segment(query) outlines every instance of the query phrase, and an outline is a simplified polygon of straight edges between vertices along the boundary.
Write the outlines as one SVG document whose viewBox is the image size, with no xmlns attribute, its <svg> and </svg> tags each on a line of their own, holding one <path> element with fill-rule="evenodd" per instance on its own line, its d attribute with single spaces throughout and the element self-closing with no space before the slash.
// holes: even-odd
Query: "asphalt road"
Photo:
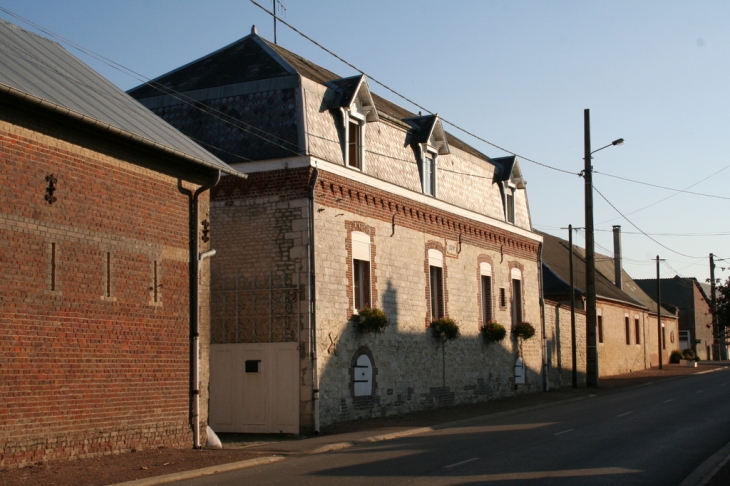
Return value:
<svg viewBox="0 0 730 486">
<path fill-rule="evenodd" d="M 706 459 L 730 441 L 730 369 L 716 372 L 689 376 L 543 409 L 484 419 L 462 427 L 445 429 L 395 440 L 359 446 L 337 452 L 294 457 L 274 464 L 175 483 L 179 486 L 285 484 L 289 486 L 304 484 L 322 485 L 397 484 L 479 484 L 602 485 L 606 484 L 637 485 L 677 485 Z"/>
</svg>

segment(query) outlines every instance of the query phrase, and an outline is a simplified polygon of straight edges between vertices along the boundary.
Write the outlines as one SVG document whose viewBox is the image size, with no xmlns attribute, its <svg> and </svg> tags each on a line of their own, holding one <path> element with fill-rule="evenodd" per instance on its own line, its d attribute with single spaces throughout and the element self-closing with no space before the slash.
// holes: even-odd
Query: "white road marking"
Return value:
<svg viewBox="0 0 730 486">
<path fill-rule="evenodd" d="M 663 402 L 664 403 L 668 403 L 673 401 L 676 399 L 670 399 Z"/>
<path fill-rule="evenodd" d="M 477 458 L 473 458 L 456 463 L 443 467 L 445 468 L 450 468 L 461 465 L 481 459 L 477 457 L 475 457 Z"/>
<path fill-rule="evenodd" d="M 705 390 L 700 390 L 695 393 L 701 393 Z"/>
<path fill-rule="evenodd" d="M 554 436 L 556 436 L 564 434 L 575 430 L 573 429 L 568 429 L 554 434 Z"/>
<path fill-rule="evenodd" d="M 616 417 L 621 417 L 626 416 L 633 413 L 634 412 L 629 411 L 631 412 L 627 412 L 619 415 Z"/>
</svg>

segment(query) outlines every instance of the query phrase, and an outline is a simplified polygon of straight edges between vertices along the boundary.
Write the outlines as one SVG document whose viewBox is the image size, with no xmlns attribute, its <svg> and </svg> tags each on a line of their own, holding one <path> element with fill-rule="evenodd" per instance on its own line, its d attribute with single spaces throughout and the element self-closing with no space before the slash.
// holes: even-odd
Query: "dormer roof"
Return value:
<svg viewBox="0 0 730 486">
<path fill-rule="evenodd" d="M 524 189 L 527 182 L 523 179 L 522 174 L 517 157 L 513 155 L 496 158 L 491 158 L 492 163 L 497 167 L 495 174 L 495 182 L 507 182 L 519 189 Z"/>
<path fill-rule="evenodd" d="M 402 120 L 414 128 L 414 130 L 412 142 L 418 144 L 426 144 L 437 149 L 438 155 L 445 155 L 450 153 L 448 142 L 446 137 L 446 133 L 443 128 L 442 123 L 437 114 L 434 115 L 429 115 L 406 118 Z"/>
<path fill-rule="evenodd" d="M 366 114 L 366 121 L 371 122 L 378 121 L 378 114 L 365 75 L 360 75 L 351 77 L 337 79 L 326 83 L 338 91 L 339 96 L 335 99 L 335 105 L 340 108 L 354 109 L 355 105 L 359 105 L 359 110 Z"/>
</svg>

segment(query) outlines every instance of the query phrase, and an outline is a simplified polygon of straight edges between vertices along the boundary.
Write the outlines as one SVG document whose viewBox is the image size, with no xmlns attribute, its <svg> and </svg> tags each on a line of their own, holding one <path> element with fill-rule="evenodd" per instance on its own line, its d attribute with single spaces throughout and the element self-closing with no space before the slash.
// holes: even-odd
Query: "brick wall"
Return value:
<svg viewBox="0 0 730 486">
<path fill-rule="evenodd" d="M 0 404 L 0 467 L 14 467 L 41 461 L 76 458 L 158 446 L 190 446 L 189 405 L 188 199 L 177 191 L 177 180 L 138 166 L 130 148 L 107 146 L 97 138 L 60 129 L 58 138 L 47 125 L 40 131 L 27 128 L 33 123 L 19 123 L 24 117 L 6 111 L 0 123 L 0 228 L 0 274 L 4 275 L 0 293 Z M 57 178 L 54 204 L 45 201 L 48 174 Z M 207 329 L 207 298 L 201 293 L 201 331 Z M 201 414 L 203 425 L 207 414 L 207 384 L 202 383 Z M 204 356 L 201 380 L 208 379 Z M 155 300 L 155 265 L 158 286 Z"/>
<path fill-rule="evenodd" d="M 709 305 L 700 292 L 694 283 L 692 287 L 694 304 L 692 308 L 694 327 L 687 327 L 692 330 L 691 335 L 691 342 L 693 348 L 701 359 L 707 360 L 711 359 L 712 344 L 715 340 L 712 331 L 712 317 L 709 311 Z M 700 343 L 695 342 L 700 339 Z M 708 346 L 710 351 L 708 354 Z"/>
</svg>

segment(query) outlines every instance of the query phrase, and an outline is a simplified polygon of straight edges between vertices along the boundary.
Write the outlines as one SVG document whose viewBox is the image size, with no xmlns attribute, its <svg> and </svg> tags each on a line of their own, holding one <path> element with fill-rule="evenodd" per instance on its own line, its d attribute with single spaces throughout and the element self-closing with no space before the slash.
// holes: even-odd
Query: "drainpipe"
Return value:
<svg viewBox="0 0 730 486">
<path fill-rule="evenodd" d="M 198 232 L 199 222 L 199 195 L 215 186 L 219 181 L 222 172 L 218 171 L 213 183 L 201 185 L 193 192 L 183 187 L 181 178 L 178 182 L 178 190 L 189 198 L 189 252 L 190 334 L 190 402 L 190 424 L 192 428 L 194 449 L 200 449 L 199 397 L 200 393 L 199 372 L 199 278 L 200 264 L 204 259 L 214 255 L 215 250 L 199 254 Z"/>
<path fill-rule="evenodd" d="M 543 339 L 543 387 L 544 391 L 549 391 L 549 386 L 547 346 L 547 342 L 544 307 L 545 307 L 543 292 L 542 271 L 542 259 L 543 243 L 539 243 L 538 275 L 539 295 L 541 327 Z"/>
<path fill-rule="evenodd" d="M 312 371 L 312 394 L 313 408 L 314 430 L 315 435 L 319 433 L 319 396 L 317 346 L 316 318 L 315 265 L 314 211 L 315 189 L 318 176 L 318 170 L 316 166 L 312 173 L 312 178 L 310 183 L 308 228 L 309 236 L 308 246 L 309 266 L 309 300 L 310 308 L 309 317 L 310 339 L 310 355 Z"/>
</svg>

